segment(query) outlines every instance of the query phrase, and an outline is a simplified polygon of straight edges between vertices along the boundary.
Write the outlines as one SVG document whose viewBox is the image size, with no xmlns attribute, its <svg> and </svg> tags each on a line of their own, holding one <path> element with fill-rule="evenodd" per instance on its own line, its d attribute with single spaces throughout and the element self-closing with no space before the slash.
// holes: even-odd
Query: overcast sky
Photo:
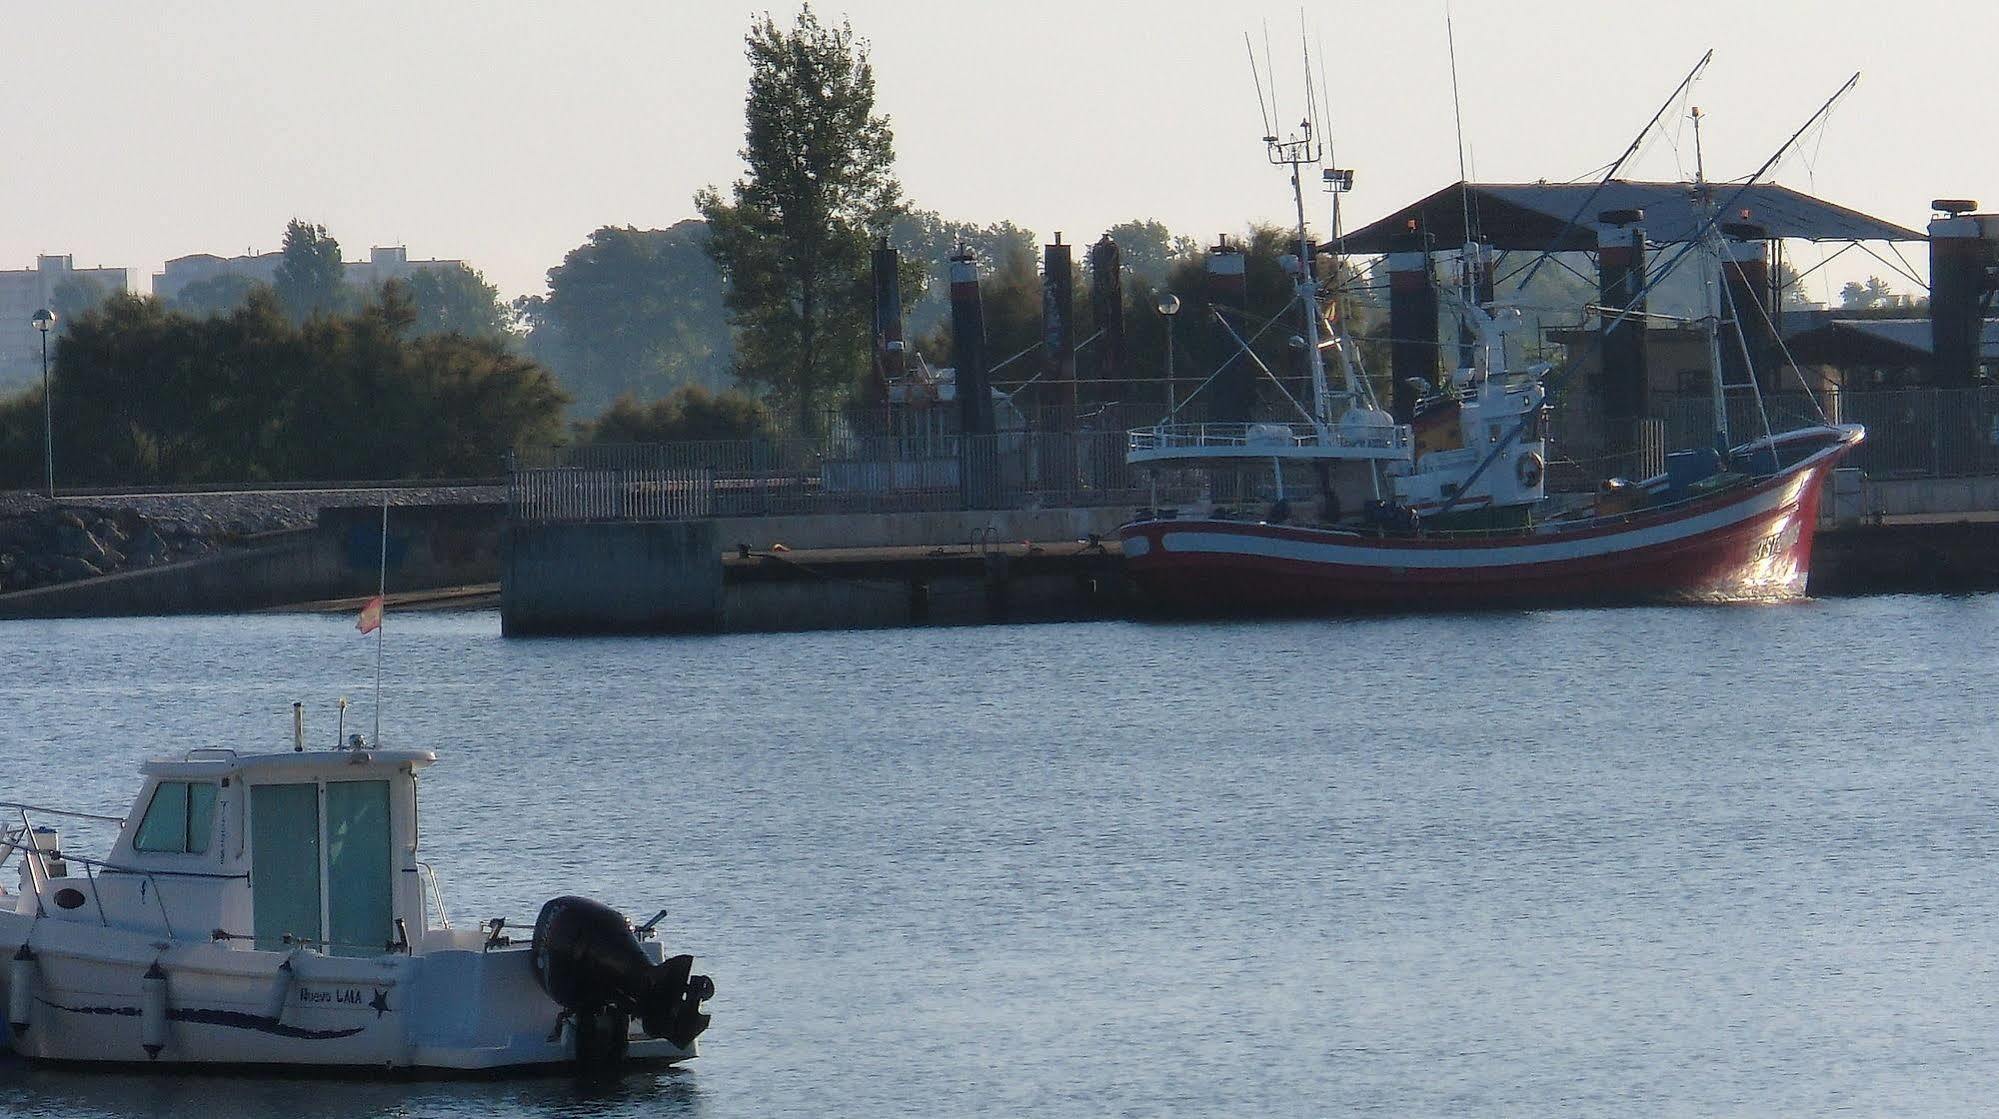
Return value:
<svg viewBox="0 0 1999 1119">
<path fill-rule="evenodd" d="M 662 0 L 532 2 L 70 0 L 10 13 L 0 49 L 0 94 L 11 132 L 0 188 L 0 268 L 31 267 L 37 252 L 74 253 L 79 265 L 129 266 L 140 290 L 167 257 L 274 249 L 290 216 L 323 222 L 355 259 L 372 244 L 406 244 L 413 258 L 465 258 L 509 295 L 542 291 L 545 272 L 599 225 L 663 226 L 693 215 L 692 192 L 737 175 L 746 74 L 740 39 L 758 5 Z M 1750 172 L 1854 70 L 1864 78 L 1805 152 L 1782 165 L 1777 180 L 1914 228 L 1924 225 L 1931 197 L 1980 197 L 1999 209 L 1999 147 L 1991 137 L 1999 7 L 1990 0 L 1677 0 L 1671 3 L 1457 0 L 1455 24 L 1466 133 L 1476 177 L 1494 181 L 1575 178 L 1612 160 L 1707 47 L 1718 53 L 1692 100 L 1703 108 L 1709 171 L 1723 177 Z M 1302 110 L 1297 3 L 857 0 L 817 6 L 872 41 L 881 108 L 893 121 L 901 178 L 913 203 L 957 219 L 1013 222 L 1082 242 L 1119 220 L 1150 217 L 1203 237 L 1287 212 L 1286 182 L 1265 164 L 1243 35 L 1269 32 L 1284 115 Z M 1353 225 L 1457 180 L 1443 0 L 1344 0 L 1310 5 L 1312 43 L 1326 54 L 1338 162 L 1359 172 L 1346 212 Z M 1654 143 L 1627 177 L 1677 177 L 1692 170 L 1690 136 Z M 1886 270 L 1864 259 L 1834 267 L 1836 277 Z"/>
</svg>

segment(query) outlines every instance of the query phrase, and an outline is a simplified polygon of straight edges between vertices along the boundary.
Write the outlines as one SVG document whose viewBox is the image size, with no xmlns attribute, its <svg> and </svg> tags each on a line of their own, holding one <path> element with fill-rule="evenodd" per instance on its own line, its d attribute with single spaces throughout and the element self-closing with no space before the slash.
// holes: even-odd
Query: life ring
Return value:
<svg viewBox="0 0 1999 1119">
<path fill-rule="evenodd" d="M 1534 452 L 1528 452 L 1516 461 L 1516 476 L 1522 489 L 1533 489 L 1541 483 L 1545 465 L 1541 456 Z"/>
</svg>

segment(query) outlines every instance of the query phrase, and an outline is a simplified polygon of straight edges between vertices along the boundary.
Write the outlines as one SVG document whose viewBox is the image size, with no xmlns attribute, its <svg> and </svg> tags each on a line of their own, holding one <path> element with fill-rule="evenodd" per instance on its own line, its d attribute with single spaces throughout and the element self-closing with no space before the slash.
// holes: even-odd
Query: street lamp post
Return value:
<svg viewBox="0 0 1999 1119">
<path fill-rule="evenodd" d="M 35 311 L 30 321 L 41 336 L 41 355 L 45 413 L 45 477 L 47 493 L 51 500 L 55 497 L 53 470 L 52 401 L 50 392 L 48 363 L 48 336 L 57 317 L 53 311 L 45 308 Z"/>
<path fill-rule="evenodd" d="M 1157 302 L 1157 310 L 1165 320 L 1166 348 L 1165 382 L 1169 408 L 1168 419 L 1172 420 L 1177 410 L 1176 394 L 1174 380 L 1175 371 L 1174 360 L 1174 321 L 1181 308 L 1181 301 L 1177 295 L 1167 292 L 1161 295 Z"/>
</svg>

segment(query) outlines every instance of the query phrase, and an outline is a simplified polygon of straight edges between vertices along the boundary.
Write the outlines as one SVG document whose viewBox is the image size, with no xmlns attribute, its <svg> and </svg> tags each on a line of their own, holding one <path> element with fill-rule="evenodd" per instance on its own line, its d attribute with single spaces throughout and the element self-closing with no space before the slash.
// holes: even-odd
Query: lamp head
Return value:
<svg viewBox="0 0 1999 1119">
<path fill-rule="evenodd" d="M 1179 297 L 1171 292 L 1161 294 L 1156 303 L 1158 312 L 1162 315 L 1170 317 L 1175 315 L 1181 310 L 1181 301 Z"/>
<path fill-rule="evenodd" d="M 45 307 L 34 312 L 31 320 L 34 328 L 46 334 L 51 329 L 57 317 L 54 312 Z"/>
</svg>

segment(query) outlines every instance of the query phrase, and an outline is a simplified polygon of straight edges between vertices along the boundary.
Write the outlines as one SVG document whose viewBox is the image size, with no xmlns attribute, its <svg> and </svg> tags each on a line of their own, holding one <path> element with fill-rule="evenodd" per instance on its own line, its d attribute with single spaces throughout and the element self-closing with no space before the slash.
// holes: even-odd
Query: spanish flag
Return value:
<svg viewBox="0 0 1999 1119">
<path fill-rule="evenodd" d="M 384 598 L 378 595 L 370 599 L 364 606 L 357 620 L 356 627 L 361 634 L 365 635 L 379 629 L 382 623 L 384 606 Z"/>
</svg>

